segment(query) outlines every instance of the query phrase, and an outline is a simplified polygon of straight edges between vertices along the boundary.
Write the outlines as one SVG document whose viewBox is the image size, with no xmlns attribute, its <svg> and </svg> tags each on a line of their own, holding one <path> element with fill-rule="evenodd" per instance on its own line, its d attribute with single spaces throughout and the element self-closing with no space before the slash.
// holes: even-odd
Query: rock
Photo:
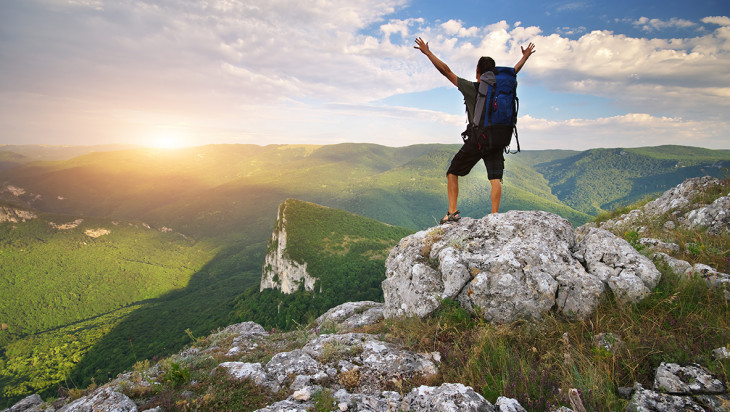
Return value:
<svg viewBox="0 0 730 412">
<path fill-rule="evenodd" d="M 701 264 L 690 265 L 688 262 L 674 258 L 662 252 L 658 252 L 653 255 L 654 261 L 665 263 L 673 271 L 678 275 L 687 276 L 695 276 L 700 277 L 705 280 L 708 286 L 723 289 L 726 300 L 730 300 L 730 275 L 719 272 L 707 265 Z"/>
<path fill-rule="evenodd" d="M 607 333 L 600 333 L 594 336 L 593 340 L 595 345 L 604 349 L 609 352 L 614 352 L 625 343 L 614 333 L 609 332 Z"/>
<path fill-rule="evenodd" d="M 669 266 L 672 271 L 677 274 L 686 274 L 691 271 L 692 267 L 688 262 L 674 258 L 665 253 L 661 252 L 653 253 L 653 258 L 655 261 L 662 262 Z"/>
<path fill-rule="evenodd" d="M 717 348 L 712 351 L 713 357 L 716 360 L 722 360 L 730 358 L 730 350 L 728 350 L 728 347 L 719 347 L 721 348 Z"/>
<path fill-rule="evenodd" d="M 496 407 L 495 411 L 504 412 L 527 412 L 519 403 L 517 400 L 500 396 L 495 403 Z"/>
<path fill-rule="evenodd" d="M 25 210 L 8 207 L 0 207 L 0 223 L 7 222 L 11 222 L 15 223 L 22 222 L 33 219 L 37 218 L 37 215 L 35 213 Z"/>
<path fill-rule="evenodd" d="M 88 229 L 84 231 L 84 234 L 92 238 L 97 238 L 106 235 L 110 234 L 111 232 L 110 230 L 103 228 L 97 228 L 95 229 Z"/>
<path fill-rule="evenodd" d="M 98 389 L 91 394 L 81 398 L 59 409 L 59 412 L 136 412 L 138 409 L 135 403 L 125 395 L 115 391 L 109 387 L 105 386 Z"/>
<path fill-rule="evenodd" d="M 310 401 L 303 403 L 297 401 L 292 399 L 287 399 L 257 410 L 254 412 L 307 412 L 311 411 L 314 406 L 314 402 Z"/>
<path fill-rule="evenodd" d="M 385 300 L 385 317 L 410 316 L 426 316 L 438 308 L 444 298 L 457 299 L 468 311 L 477 312 L 490 322 L 508 323 L 518 319 L 538 319 L 547 311 L 555 308 L 570 317 L 584 317 L 596 308 L 605 287 L 596 276 L 588 273 L 572 253 L 575 242 L 574 230 L 568 221 L 554 214 L 538 211 L 511 211 L 503 214 L 492 214 L 480 219 L 462 218 L 459 222 L 420 232 L 405 238 L 392 251 L 386 262 L 386 280 L 382 283 Z"/>
<path fill-rule="evenodd" d="M 620 303 L 636 303 L 646 296 L 658 283 L 661 278 L 661 274 L 650 260 L 636 251 L 629 243 L 605 230 L 583 226 L 577 230 L 580 241 L 576 248 L 575 256 L 579 258 L 585 265 L 588 272 L 596 276 L 608 285 Z"/>
<path fill-rule="evenodd" d="M 43 401 L 39 394 L 33 394 L 21 400 L 8 409 L 7 409 L 2 412 L 31 412 L 42 411 L 41 406 L 43 403 Z"/>
<path fill-rule="evenodd" d="M 227 327 L 217 334 L 234 334 L 244 338 L 255 336 L 269 335 L 268 334 L 263 327 L 254 322 L 249 321 L 231 325 Z"/>
<path fill-rule="evenodd" d="M 664 223 L 663 228 L 667 231 L 671 231 L 675 229 L 676 228 L 676 224 L 672 221 L 668 221 Z"/>
<path fill-rule="evenodd" d="M 619 396 L 624 399 L 631 399 L 632 396 L 634 392 L 634 387 L 618 387 L 617 390 Z"/>
<path fill-rule="evenodd" d="M 663 242 L 658 239 L 650 238 L 639 238 L 639 243 L 651 249 L 656 252 L 677 253 L 681 250 L 678 244 L 672 243 Z"/>
<path fill-rule="evenodd" d="M 82 219 L 76 219 L 76 220 L 62 224 L 57 224 L 53 222 L 48 222 L 49 226 L 55 229 L 60 230 L 68 230 L 73 229 L 79 226 L 84 220 Z"/>
<path fill-rule="evenodd" d="M 730 196 L 724 196 L 717 199 L 710 205 L 690 211 L 685 217 L 682 226 L 691 230 L 701 228 L 705 228 L 709 234 L 717 235 L 729 232 L 730 216 Z"/>
<path fill-rule="evenodd" d="M 521 406 L 517 399 L 507 398 L 503 396 L 500 396 L 495 403 L 495 410 L 501 412 L 527 412 L 527 410 Z"/>
<path fill-rule="evenodd" d="M 311 399 L 312 395 L 312 391 L 310 387 L 305 387 L 303 388 L 295 391 L 292 395 L 293 399 L 298 401 L 305 402 Z"/>
<path fill-rule="evenodd" d="M 634 387 L 634 393 L 625 410 L 631 412 L 662 411 L 679 411 L 688 412 L 692 411 L 703 412 L 706 410 L 689 396 L 680 396 L 664 394 L 644 389 L 638 382 Z"/>
<path fill-rule="evenodd" d="M 315 324 L 317 328 L 326 328 L 330 326 L 334 327 L 337 331 L 342 330 L 348 330 L 374 324 L 382 320 L 383 316 L 384 304 L 370 301 L 363 301 L 361 302 L 348 302 L 330 309 L 325 313 L 315 320 Z"/>
<path fill-rule="evenodd" d="M 265 258 L 260 285 L 260 290 L 269 289 L 278 289 L 285 294 L 295 293 L 303 282 L 305 290 L 310 291 L 314 289 L 314 285 L 317 279 L 308 274 L 306 263 L 300 263 L 290 259 L 286 250 L 287 241 L 286 224 L 286 210 L 291 200 L 286 200 L 280 205 L 278 217 L 269 246 L 269 250 Z"/>
<path fill-rule="evenodd" d="M 314 359 L 304 351 L 296 348 L 295 350 L 276 354 L 266 365 L 266 373 L 279 385 L 291 383 L 291 378 L 300 375 L 315 375 L 324 370 L 324 366 Z"/>
<path fill-rule="evenodd" d="M 465 217 L 458 222 L 419 232 L 405 238 L 392 250 L 386 262 L 386 279 L 382 284 L 385 300 L 384 317 L 415 316 L 423 317 L 435 311 L 444 299 L 455 299 L 466 309 L 494 323 L 509 323 L 519 319 L 539 319 L 546 311 L 556 310 L 570 318 L 584 318 L 594 311 L 608 286 L 621 303 L 635 303 L 645 297 L 661 278 L 661 274 L 650 260 L 639 253 L 625 241 L 605 230 L 584 226 L 575 231 L 567 220 L 550 213 L 538 211 L 511 211 L 503 214 L 492 214 L 478 220 Z"/>
<path fill-rule="evenodd" d="M 689 205 L 692 200 L 699 194 L 714 186 L 718 186 L 720 183 L 719 179 L 708 176 L 694 178 L 688 179 L 677 186 L 666 191 L 658 198 L 647 203 L 642 209 L 650 216 L 659 216 Z"/>
<path fill-rule="evenodd" d="M 359 393 L 349 393 L 346 389 L 341 389 L 333 393 L 337 403 L 338 409 L 342 411 L 357 411 L 386 412 L 407 410 L 407 407 L 398 393 L 390 391 L 385 391 L 378 394 L 371 395 Z"/>
<path fill-rule="evenodd" d="M 266 379 L 266 373 L 260 363 L 227 362 L 223 362 L 218 366 L 228 370 L 228 374 L 238 379 L 250 379 L 259 385 L 263 384 Z"/>
<path fill-rule="evenodd" d="M 462 412 L 460 411 L 489 412 L 496 411 L 493 405 L 470 387 L 457 383 L 445 383 L 438 387 L 421 386 L 412 390 L 405 398 L 405 402 L 409 407 L 408 411 L 419 412 L 429 412 L 433 411 L 444 412 Z"/>
<path fill-rule="evenodd" d="M 639 209 L 634 210 L 617 218 L 603 222 L 598 227 L 617 233 L 621 233 L 635 228 L 641 221 L 654 218 L 663 215 L 675 216 L 679 221 L 684 219 L 680 214 L 685 208 L 692 207 L 691 201 L 698 195 L 713 187 L 720 185 L 720 180 L 708 176 L 688 179 L 677 186 L 666 191 L 658 198 L 649 202 Z M 712 216 L 715 211 L 708 211 L 704 213 L 697 212 L 693 217 L 692 221 L 705 220 L 705 216 Z M 668 221 L 665 225 L 665 229 L 674 230 L 674 222 Z M 695 209 L 700 208 L 696 205 Z"/>
<path fill-rule="evenodd" d="M 666 363 L 662 362 L 656 371 L 654 383 L 654 390 L 658 390 L 666 393 L 687 395 L 692 394 L 706 394 L 711 393 L 718 394 L 726 391 L 726 387 L 720 380 L 713 377 L 706 369 L 699 365 L 695 364 L 691 364 L 684 366 L 672 363 Z"/>
</svg>

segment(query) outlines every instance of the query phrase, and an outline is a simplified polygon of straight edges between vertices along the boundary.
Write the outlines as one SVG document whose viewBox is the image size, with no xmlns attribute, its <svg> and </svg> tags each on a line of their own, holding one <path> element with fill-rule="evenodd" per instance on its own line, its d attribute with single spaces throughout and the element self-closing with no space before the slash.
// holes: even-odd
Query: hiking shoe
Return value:
<svg viewBox="0 0 730 412">
<path fill-rule="evenodd" d="M 446 216 L 440 220 L 439 224 L 443 224 L 447 222 L 456 222 L 460 220 L 460 211 L 458 210 L 453 213 L 448 213 L 448 210 Z"/>
</svg>

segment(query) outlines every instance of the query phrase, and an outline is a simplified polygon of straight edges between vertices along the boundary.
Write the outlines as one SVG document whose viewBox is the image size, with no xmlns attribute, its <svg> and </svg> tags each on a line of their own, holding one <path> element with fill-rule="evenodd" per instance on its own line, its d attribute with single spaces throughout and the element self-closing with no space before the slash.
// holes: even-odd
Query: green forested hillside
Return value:
<svg viewBox="0 0 730 412">
<path fill-rule="evenodd" d="M 240 291 L 236 285 L 254 283 L 256 278 L 246 274 L 257 270 L 244 265 L 259 258 L 244 249 L 229 251 L 162 228 L 156 229 L 144 223 L 46 214 L 39 213 L 37 218 L 21 222 L 0 222 L 0 373 L 0 394 L 3 404 L 33 392 L 52 391 L 55 385 L 71 386 L 87 384 L 93 376 L 102 381 L 139 360 L 167 353 L 190 341 L 184 331 L 189 328 L 199 335 L 225 324 L 231 299 Z"/>
<path fill-rule="evenodd" d="M 282 204 L 277 224 L 284 225 L 287 235 L 287 248 L 283 253 L 296 262 L 307 265 L 307 273 L 318 279 L 312 291 L 300 290 L 290 295 L 286 295 L 277 290 L 266 289 L 260 293 L 257 286 L 252 287 L 236 299 L 233 320 L 237 321 L 254 319 L 266 327 L 288 329 L 317 317 L 328 309 L 345 302 L 369 300 L 382 301 L 383 297 L 380 284 L 385 278 L 384 262 L 393 246 L 401 239 L 410 234 L 411 230 L 393 226 L 347 212 L 289 198 Z M 269 246 L 269 250 L 277 245 L 272 241 Z M 286 224 L 283 218 L 284 209 L 286 214 Z"/>
<path fill-rule="evenodd" d="M 552 190 L 562 202 L 575 209 L 594 216 L 599 213 L 619 206 L 629 204 L 646 196 L 654 196 L 667 189 L 680 183 L 687 178 L 704 175 L 723 177 L 727 175 L 730 164 L 730 151 L 677 146 L 659 146 L 661 147 L 622 149 L 594 149 L 568 157 L 538 164 L 534 168 L 546 177 Z"/>
</svg>

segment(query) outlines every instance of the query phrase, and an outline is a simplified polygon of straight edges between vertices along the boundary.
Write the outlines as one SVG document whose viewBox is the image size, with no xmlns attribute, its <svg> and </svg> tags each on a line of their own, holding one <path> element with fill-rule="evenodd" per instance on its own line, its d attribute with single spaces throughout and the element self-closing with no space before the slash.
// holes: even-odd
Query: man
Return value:
<svg viewBox="0 0 730 412">
<path fill-rule="evenodd" d="M 449 206 L 446 216 L 439 222 L 442 224 L 449 221 L 458 221 L 460 217 L 457 207 L 458 191 L 458 177 L 467 175 L 473 167 L 480 159 L 484 161 L 491 187 L 492 214 L 498 212 L 501 195 L 501 181 L 503 176 L 504 162 L 503 151 L 500 147 L 483 155 L 476 146 L 467 141 L 453 158 L 447 173 L 447 189 Z M 469 119 L 473 117 L 479 79 L 482 74 L 494 69 L 495 63 L 491 57 L 483 57 L 479 59 L 476 70 L 476 76 L 477 82 L 472 82 L 456 76 L 445 63 L 435 56 L 430 50 L 428 44 L 419 37 L 415 41 L 417 45 L 413 47 L 426 55 L 438 71 L 457 87 L 464 97 Z M 526 49 L 521 47 L 522 57 L 514 67 L 515 73 L 519 72 L 527 60 L 535 51 L 534 43 L 529 43 Z"/>
</svg>

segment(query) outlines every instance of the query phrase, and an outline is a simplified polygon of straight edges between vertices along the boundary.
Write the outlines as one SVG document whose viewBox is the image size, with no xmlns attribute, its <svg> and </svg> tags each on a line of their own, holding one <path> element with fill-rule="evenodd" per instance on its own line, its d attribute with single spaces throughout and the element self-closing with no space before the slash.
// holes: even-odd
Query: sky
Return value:
<svg viewBox="0 0 730 412">
<path fill-rule="evenodd" d="M 396 147 L 422 143 L 458 143 L 466 122 L 463 97 L 414 46 L 417 36 L 428 42 L 431 50 L 459 76 L 473 81 L 479 56 L 492 56 L 500 66 L 512 66 L 521 58 L 521 48 L 532 42 L 537 48 L 518 76 L 519 116 L 517 124 L 522 150 L 655 146 L 673 144 L 730 150 L 730 4 L 725 0 L 631 0 L 459 1 L 427 0 L 0 0 L 0 144 L 93 145 L 114 143 L 168 147 L 225 143 L 268 144 L 329 144 L 360 141 Z"/>
</svg>

